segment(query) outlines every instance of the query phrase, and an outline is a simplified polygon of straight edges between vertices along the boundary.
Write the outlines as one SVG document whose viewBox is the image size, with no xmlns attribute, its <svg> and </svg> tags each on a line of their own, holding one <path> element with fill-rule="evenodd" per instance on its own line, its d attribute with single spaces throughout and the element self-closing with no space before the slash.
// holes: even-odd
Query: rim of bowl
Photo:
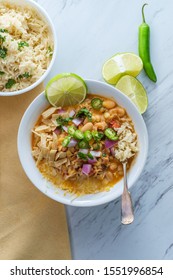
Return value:
<svg viewBox="0 0 173 280">
<path fill-rule="evenodd" d="M 13 96 L 22 94 L 27 92 L 35 88 L 44 81 L 44 80 L 47 76 L 51 70 L 56 58 L 57 52 L 57 37 L 55 27 L 49 15 L 46 11 L 41 5 L 36 2 L 32 0 L 25 0 L 26 4 L 28 3 L 31 6 L 41 15 L 47 20 L 48 25 L 51 30 L 53 36 L 54 46 L 54 50 L 52 58 L 50 63 L 47 69 L 43 75 L 34 83 L 28 87 L 25 88 L 20 90 L 17 90 L 13 92 L 4 92 L 0 91 L 0 96 Z"/>
<path fill-rule="evenodd" d="M 44 95 L 44 91 L 38 95 L 27 108 L 21 120 L 18 131 L 17 142 L 17 146 L 19 158 L 22 166 L 26 174 L 29 179 L 37 189 L 43 193 L 43 194 L 56 201 L 70 206 L 85 207 L 89 207 L 101 205 L 112 201 L 120 197 L 122 193 L 122 189 L 118 188 L 120 189 L 115 194 L 111 193 L 109 195 L 105 196 L 104 195 L 97 200 L 88 200 L 84 201 L 70 200 L 65 200 L 65 197 L 61 197 L 56 193 L 45 193 L 42 187 L 37 184 L 34 179 L 30 177 L 28 170 L 26 166 L 25 161 L 20 151 L 20 144 L 21 140 L 22 128 L 25 118 L 34 104 L 39 99 Z M 127 102 L 130 102 L 133 109 L 137 114 L 140 120 L 143 124 L 144 131 L 145 135 L 145 145 L 146 143 L 145 151 L 146 151 L 144 155 L 143 161 L 138 170 L 138 174 L 135 178 L 133 177 L 131 181 L 131 185 L 129 185 L 129 189 L 131 189 L 134 185 L 140 176 L 146 163 L 147 158 L 148 154 L 148 133 L 145 122 L 141 115 L 138 111 L 136 107 L 130 99 L 126 96 L 119 90 L 110 85 L 100 81 L 91 79 L 84 79 L 86 83 L 94 83 L 101 84 L 118 92 L 120 93 Z M 114 188 L 116 184 L 112 187 L 112 189 Z M 126 106 L 125 109 L 127 110 Z M 37 168 L 36 165 L 35 168 Z"/>
</svg>

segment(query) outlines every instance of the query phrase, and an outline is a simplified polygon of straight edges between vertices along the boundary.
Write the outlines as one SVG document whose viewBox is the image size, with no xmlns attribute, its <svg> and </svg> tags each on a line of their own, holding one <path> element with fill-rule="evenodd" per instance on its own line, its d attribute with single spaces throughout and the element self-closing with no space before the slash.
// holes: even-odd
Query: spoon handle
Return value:
<svg viewBox="0 0 173 280">
<path fill-rule="evenodd" d="M 124 180 L 124 187 L 122 196 L 121 213 L 121 220 L 122 224 L 128 224 L 132 223 L 134 219 L 133 206 L 131 196 L 129 190 L 128 192 L 127 180 L 126 163 L 127 162 L 123 162 Z"/>
</svg>

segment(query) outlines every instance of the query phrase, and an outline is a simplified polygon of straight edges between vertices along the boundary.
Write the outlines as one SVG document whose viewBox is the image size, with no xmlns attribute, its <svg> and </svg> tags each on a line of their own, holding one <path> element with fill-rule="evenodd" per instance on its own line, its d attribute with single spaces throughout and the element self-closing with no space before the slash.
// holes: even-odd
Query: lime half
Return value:
<svg viewBox="0 0 173 280">
<path fill-rule="evenodd" d="M 145 112 L 148 106 L 148 99 L 147 94 L 142 84 L 135 78 L 131 76 L 127 75 L 121 78 L 116 85 L 117 90 L 118 89 L 130 98 L 132 102 L 136 105 L 138 109 L 141 114 Z"/>
<path fill-rule="evenodd" d="M 140 57 L 137 55 L 133 53 L 118 53 L 105 62 L 102 69 L 102 74 L 105 81 L 111 84 L 115 85 L 122 76 L 126 75 L 130 75 L 136 77 L 141 71 L 143 67 L 143 63 Z"/>
<path fill-rule="evenodd" d="M 87 91 L 87 87 L 83 79 L 77 75 L 72 73 L 63 73 L 56 76 L 49 81 L 47 85 L 45 90 L 46 96 L 51 105 L 55 106 L 56 107 L 63 107 L 78 104 L 82 102 L 85 99 Z"/>
</svg>

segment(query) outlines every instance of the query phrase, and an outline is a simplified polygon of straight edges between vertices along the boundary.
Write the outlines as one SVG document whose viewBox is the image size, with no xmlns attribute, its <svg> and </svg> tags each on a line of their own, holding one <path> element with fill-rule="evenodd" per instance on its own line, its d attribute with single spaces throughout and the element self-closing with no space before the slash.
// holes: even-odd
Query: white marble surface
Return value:
<svg viewBox="0 0 173 280">
<path fill-rule="evenodd" d="M 78 259 L 173 259 L 173 148 L 172 140 L 173 136 L 172 124 L 173 114 L 173 41 L 172 22 L 173 0 L 160 1 L 156 0 L 149 0 L 146 9 L 146 19 L 151 27 L 151 54 L 158 78 L 158 83 L 154 84 L 142 73 L 139 78 L 147 89 L 149 100 L 149 107 L 144 117 L 148 129 L 150 146 L 147 163 L 141 177 L 132 189 L 132 193 L 135 209 L 135 222 L 129 226 L 122 226 L 120 222 L 120 203 L 119 199 L 108 204 L 90 208 L 78 208 L 68 207 L 67 210 L 73 258 Z M 137 38 L 138 27 L 141 22 L 141 7 L 144 1 L 139 0 L 52 0 L 37 0 L 48 12 L 56 26 L 59 44 L 56 62 L 48 79 L 59 72 L 75 72 L 85 78 L 102 80 L 101 71 L 103 62 L 115 53 L 129 51 L 137 53 L 138 36 Z"/>
</svg>

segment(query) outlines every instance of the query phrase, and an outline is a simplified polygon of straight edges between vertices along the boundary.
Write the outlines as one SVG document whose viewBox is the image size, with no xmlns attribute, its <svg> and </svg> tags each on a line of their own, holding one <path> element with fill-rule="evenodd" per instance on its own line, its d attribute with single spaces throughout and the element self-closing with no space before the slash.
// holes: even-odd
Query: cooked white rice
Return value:
<svg viewBox="0 0 173 280">
<path fill-rule="evenodd" d="M 16 91 L 28 87 L 38 80 L 44 73 L 48 67 L 52 58 L 53 50 L 53 41 L 52 34 L 47 25 L 36 12 L 36 11 L 30 8 L 8 4 L 0 2 L 0 91 Z"/>
</svg>

